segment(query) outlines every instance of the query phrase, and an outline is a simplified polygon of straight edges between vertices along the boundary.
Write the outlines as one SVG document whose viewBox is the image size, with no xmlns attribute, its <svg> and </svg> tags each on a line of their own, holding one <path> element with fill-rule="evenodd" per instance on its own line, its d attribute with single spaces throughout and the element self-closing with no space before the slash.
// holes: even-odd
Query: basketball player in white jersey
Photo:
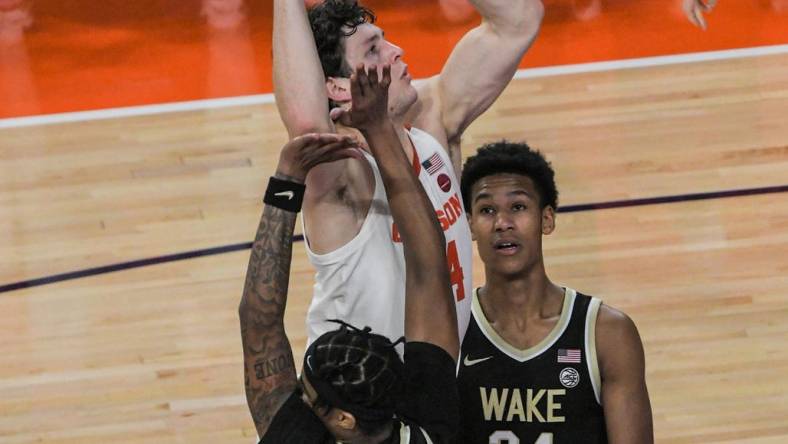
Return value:
<svg viewBox="0 0 788 444">
<path fill-rule="evenodd" d="M 358 130 L 332 121 L 329 105 L 339 123 L 345 121 L 340 114 L 350 106 L 350 67 L 391 64 L 392 80 L 389 92 L 389 112 L 397 127 L 398 139 L 431 201 L 445 234 L 448 263 L 457 311 L 459 336 L 464 334 L 470 315 L 472 244 L 459 192 L 460 139 L 464 130 L 492 104 L 512 78 L 519 63 L 538 32 L 543 13 L 541 0 L 471 0 L 482 17 L 482 23 L 463 37 L 453 51 L 440 74 L 414 87 L 401 49 L 386 39 L 382 29 L 374 25 L 374 14 L 351 0 L 326 0 L 307 11 L 302 0 L 275 0 L 273 37 L 274 81 L 277 106 L 291 138 L 311 132 L 350 134 L 366 146 Z M 362 160 L 348 159 L 317 166 L 309 172 L 303 210 L 304 231 L 308 256 L 316 268 L 316 282 L 307 320 L 309 343 L 334 326 L 325 320 L 339 318 L 355 325 L 369 325 L 391 339 L 401 337 L 404 313 L 404 263 L 402 246 L 387 204 L 379 172 L 371 155 Z"/>
<path fill-rule="evenodd" d="M 304 178 L 315 164 L 354 154 L 352 138 L 335 134 L 305 135 L 292 140 L 283 147 L 276 173 L 270 180 L 264 198 L 265 206 L 250 257 L 247 275 L 239 310 L 244 356 L 247 402 L 262 444 L 332 444 L 336 443 L 401 444 L 448 444 L 454 442 L 459 414 L 456 384 L 456 360 L 459 348 L 454 299 L 449 283 L 442 229 L 434 215 L 432 205 L 411 169 L 387 112 L 390 69 L 386 67 L 379 81 L 374 70 L 368 75 L 361 65 L 353 78 L 353 122 L 362 129 L 381 170 L 393 217 L 399 222 L 407 261 L 404 359 L 399 356 L 392 341 L 371 331 L 369 327 L 361 329 L 343 323 L 316 339 L 304 354 L 301 376 L 297 378 L 293 355 L 283 322 L 287 300 L 294 226 L 304 193 Z"/>
<path fill-rule="evenodd" d="M 462 194 L 471 219 L 471 229 L 485 269 L 485 283 L 474 295 L 471 324 L 462 343 L 458 382 L 462 417 L 460 433 L 461 443 L 476 444 L 653 444 L 651 408 L 645 380 L 643 347 L 635 325 L 629 317 L 595 298 L 553 283 L 546 273 L 541 238 L 554 232 L 557 195 L 553 170 L 540 153 L 531 150 L 527 145 L 502 141 L 484 146 L 465 162 L 462 177 Z"/>
</svg>

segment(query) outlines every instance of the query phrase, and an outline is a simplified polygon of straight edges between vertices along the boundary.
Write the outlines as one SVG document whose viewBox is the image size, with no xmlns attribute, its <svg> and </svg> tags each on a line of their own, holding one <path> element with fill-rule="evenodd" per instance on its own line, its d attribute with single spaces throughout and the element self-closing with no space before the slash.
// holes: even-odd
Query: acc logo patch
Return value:
<svg viewBox="0 0 788 444">
<path fill-rule="evenodd" d="M 562 369 L 559 375 L 559 380 L 562 385 L 567 388 L 572 388 L 578 385 L 580 376 L 578 371 L 570 367 Z"/>
</svg>

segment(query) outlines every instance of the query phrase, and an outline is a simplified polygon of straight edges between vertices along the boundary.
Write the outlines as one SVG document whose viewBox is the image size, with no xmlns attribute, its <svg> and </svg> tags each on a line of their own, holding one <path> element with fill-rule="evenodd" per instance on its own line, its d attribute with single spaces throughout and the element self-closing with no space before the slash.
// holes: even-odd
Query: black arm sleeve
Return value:
<svg viewBox="0 0 788 444">
<path fill-rule="evenodd" d="M 406 374 L 404 396 L 399 405 L 398 412 L 403 418 L 423 428 L 435 444 L 452 443 L 459 425 L 459 398 L 456 382 L 456 363 L 445 350 L 432 344 L 421 342 L 408 342 L 405 346 L 404 362 Z"/>
<path fill-rule="evenodd" d="M 333 443 L 331 435 L 317 416 L 302 400 L 298 391 L 294 391 L 277 413 L 273 419 L 266 434 L 260 439 L 259 444 L 313 444 Z"/>
</svg>

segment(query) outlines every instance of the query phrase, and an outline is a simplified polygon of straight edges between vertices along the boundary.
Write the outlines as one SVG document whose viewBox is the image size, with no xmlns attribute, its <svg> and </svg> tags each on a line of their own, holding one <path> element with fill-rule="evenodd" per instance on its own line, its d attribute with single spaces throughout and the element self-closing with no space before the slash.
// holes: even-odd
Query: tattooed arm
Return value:
<svg viewBox="0 0 788 444">
<path fill-rule="evenodd" d="M 296 387 L 296 374 L 292 350 L 284 328 L 284 313 L 286 304 L 292 249 L 292 239 L 296 218 L 296 214 L 266 204 L 253 245 L 247 272 L 245 285 L 239 308 L 239 314 L 244 358 L 246 397 L 259 436 L 264 436 L 277 412 Z M 356 155 L 352 148 L 350 139 L 332 134 L 310 134 L 293 139 L 283 147 L 276 178 L 294 182 L 303 183 L 308 171 L 317 164 Z"/>
<path fill-rule="evenodd" d="M 239 308 L 242 341 L 244 353 L 246 397 L 258 434 L 263 436 L 275 414 L 296 386 L 296 376 L 291 347 L 284 329 L 284 312 L 286 301 L 292 246 L 292 236 L 297 214 L 266 205 L 261 219 L 253 245 L 247 272 L 245 287 Z"/>
</svg>

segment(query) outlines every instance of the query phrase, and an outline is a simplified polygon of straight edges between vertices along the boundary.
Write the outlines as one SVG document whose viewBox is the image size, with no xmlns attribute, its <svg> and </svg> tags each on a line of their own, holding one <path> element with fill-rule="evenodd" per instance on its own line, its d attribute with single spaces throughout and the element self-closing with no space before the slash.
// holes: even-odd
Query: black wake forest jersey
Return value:
<svg viewBox="0 0 788 444">
<path fill-rule="evenodd" d="M 517 349 L 505 342 L 487 322 L 480 305 L 478 290 L 474 294 L 471 322 L 461 347 L 461 361 L 458 374 L 458 385 L 461 402 L 461 420 L 460 442 L 470 444 L 587 444 L 606 443 L 607 439 L 603 411 L 599 401 L 601 387 L 594 340 L 596 319 L 601 301 L 566 288 L 561 316 L 553 330 L 538 344 L 526 350 Z"/>
</svg>

